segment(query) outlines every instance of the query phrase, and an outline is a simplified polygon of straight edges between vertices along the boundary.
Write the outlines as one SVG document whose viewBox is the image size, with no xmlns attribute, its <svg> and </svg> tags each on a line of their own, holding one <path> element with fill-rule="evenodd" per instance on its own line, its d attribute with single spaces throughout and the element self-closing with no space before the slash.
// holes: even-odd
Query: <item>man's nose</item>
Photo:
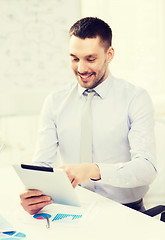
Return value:
<svg viewBox="0 0 165 240">
<path fill-rule="evenodd" d="M 83 74 L 87 72 L 87 68 L 86 64 L 82 61 L 81 60 L 78 64 L 78 69 L 77 69 L 80 74 Z"/>
</svg>

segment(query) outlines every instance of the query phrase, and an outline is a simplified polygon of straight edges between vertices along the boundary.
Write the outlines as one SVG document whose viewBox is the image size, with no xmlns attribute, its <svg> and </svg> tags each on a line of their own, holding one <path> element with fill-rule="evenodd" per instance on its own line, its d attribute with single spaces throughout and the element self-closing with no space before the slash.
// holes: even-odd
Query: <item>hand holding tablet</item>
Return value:
<svg viewBox="0 0 165 240">
<path fill-rule="evenodd" d="M 29 206 L 23 206 L 25 210 L 29 212 L 30 214 L 34 214 L 38 209 L 38 211 L 48 204 L 52 203 L 51 199 L 56 203 L 75 206 L 80 206 L 80 203 L 74 189 L 71 184 L 64 170 L 62 169 L 57 169 L 53 170 L 53 168 L 42 167 L 38 166 L 28 165 L 21 164 L 21 165 L 14 164 L 13 167 L 23 183 L 27 189 L 38 189 L 36 190 L 28 191 L 22 194 L 21 195 L 21 200 L 26 199 L 26 204 Z"/>
</svg>

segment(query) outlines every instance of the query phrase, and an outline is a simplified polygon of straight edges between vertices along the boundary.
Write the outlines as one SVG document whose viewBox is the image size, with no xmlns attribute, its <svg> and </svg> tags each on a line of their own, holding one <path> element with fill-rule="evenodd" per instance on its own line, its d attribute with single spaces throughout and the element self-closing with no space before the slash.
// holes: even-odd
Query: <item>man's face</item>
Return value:
<svg viewBox="0 0 165 240">
<path fill-rule="evenodd" d="M 94 88 L 106 79 L 108 75 L 108 65 L 111 60 L 112 60 L 114 52 L 113 48 L 111 46 L 106 52 L 102 42 L 102 45 L 99 37 L 82 39 L 72 35 L 70 39 L 70 50 L 71 66 L 75 74 L 80 85 L 85 88 Z"/>
</svg>

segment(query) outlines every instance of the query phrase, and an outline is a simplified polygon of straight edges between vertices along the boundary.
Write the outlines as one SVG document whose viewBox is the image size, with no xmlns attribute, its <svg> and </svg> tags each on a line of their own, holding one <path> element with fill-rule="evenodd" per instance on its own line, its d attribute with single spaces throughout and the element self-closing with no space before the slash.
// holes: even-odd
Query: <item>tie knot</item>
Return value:
<svg viewBox="0 0 165 240">
<path fill-rule="evenodd" d="M 95 92 L 95 90 L 91 89 L 86 89 L 85 92 L 90 93 Z"/>
<path fill-rule="evenodd" d="M 85 89 L 85 93 L 84 91 L 85 95 L 90 96 L 92 96 L 96 93 L 95 90 L 91 89 L 87 89 L 86 91 Z"/>
</svg>

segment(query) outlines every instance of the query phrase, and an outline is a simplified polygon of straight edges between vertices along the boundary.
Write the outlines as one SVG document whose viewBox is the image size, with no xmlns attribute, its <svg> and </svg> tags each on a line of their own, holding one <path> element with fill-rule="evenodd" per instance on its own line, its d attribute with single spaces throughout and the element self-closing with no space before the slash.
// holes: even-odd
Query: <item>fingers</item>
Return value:
<svg viewBox="0 0 165 240">
<path fill-rule="evenodd" d="M 44 207 L 52 203 L 51 197 L 43 195 L 41 191 L 35 190 L 27 190 L 27 191 L 23 193 L 20 195 L 21 203 L 21 204 L 25 211 L 26 211 L 31 214 L 34 214 L 41 210 Z"/>
<path fill-rule="evenodd" d="M 50 201 L 46 201 L 37 203 L 30 205 L 24 206 L 25 211 L 26 211 L 30 214 L 32 215 L 37 213 L 38 212 L 43 208 L 48 205 L 52 203 L 51 199 Z"/>
<path fill-rule="evenodd" d="M 35 196 L 40 196 L 44 194 L 40 191 L 38 190 L 28 190 L 24 192 L 25 193 L 20 194 L 20 198 L 23 199 L 24 199 Z"/>
<path fill-rule="evenodd" d="M 71 182 L 74 189 L 79 183 L 80 183 L 78 178 L 74 178 L 72 182 Z"/>
<path fill-rule="evenodd" d="M 59 167 L 65 170 L 63 171 L 67 172 L 66 173 L 74 189 L 80 182 L 80 178 L 79 176 L 80 176 L 79 172 L 77 172 L 73 165 L 64 165 Z M 76 167 L 78 166 L 76 165 L 75 165 Z"/>
</svg>

